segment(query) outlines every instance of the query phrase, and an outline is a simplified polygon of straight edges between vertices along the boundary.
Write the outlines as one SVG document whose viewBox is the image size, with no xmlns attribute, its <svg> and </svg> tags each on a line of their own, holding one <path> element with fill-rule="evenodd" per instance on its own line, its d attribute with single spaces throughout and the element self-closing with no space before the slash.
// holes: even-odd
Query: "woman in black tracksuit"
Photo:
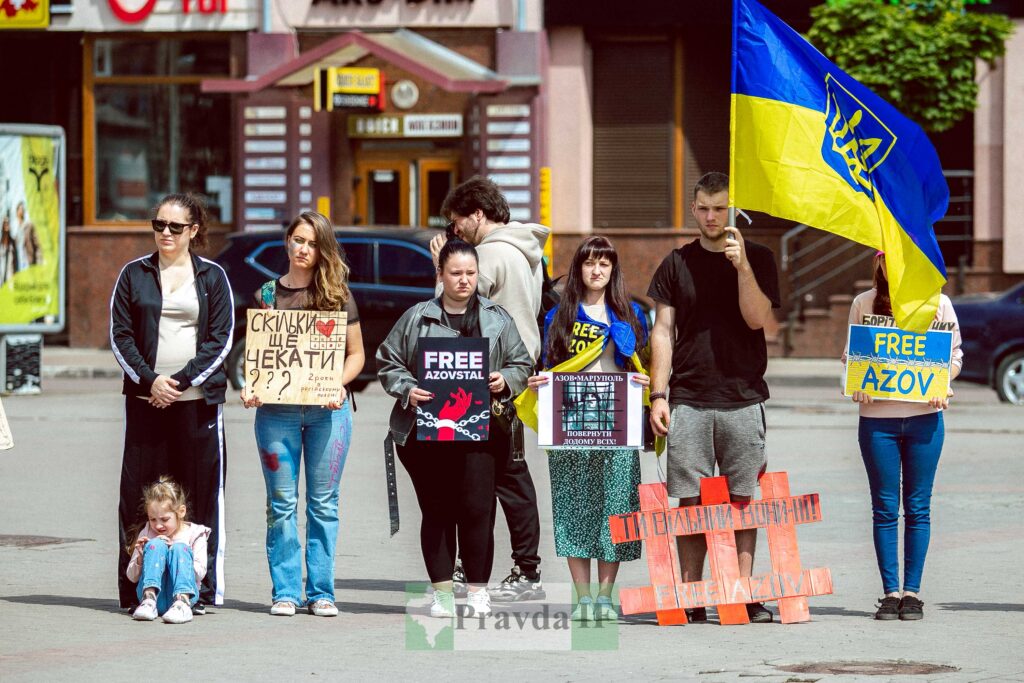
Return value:
<svg viewBox="0 0 1024 683">
<path fill-rule="evenodd" d="M 187 492 L 192 521 L 210 527 L 208 568 L 194 612 L 203 613 L 205 603 L 222 604 L 224 529 L 223 493 L 226 458 L 222 413 L 227 378 L 222 364 L 230 349 L 234 322 L 232 293 L 225 271 L 218 265 L 191 252 L 206 245 L 206 209 L 199 197 L 189 194 L 171 194 L 161 200 L 152 223 L 158 251 L 127 263 L 119 274 L 111 300 L 111 348 L 124 373 L 125 415 L 125 441 L 120 485 L 118 586 L 121 607 L 132 607 L 138 603 L 135 587 L 124 574 L 129 561 L 126 531 L 141 519 L 140 501 L 143 487 L 167 474 L 180 483 Z"/>
</svg>

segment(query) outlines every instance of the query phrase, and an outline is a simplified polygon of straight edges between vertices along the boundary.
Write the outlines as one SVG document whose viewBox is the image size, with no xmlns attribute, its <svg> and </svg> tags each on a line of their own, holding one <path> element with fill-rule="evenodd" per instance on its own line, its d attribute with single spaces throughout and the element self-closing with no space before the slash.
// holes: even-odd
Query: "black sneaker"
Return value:
<svg viewBox="0 0 1024 683">
<path fill-rule="evenodd" d="M 899 618 L 900 598 L 893 596 L 887 596 L 879 600 L 878 608 L 874 616 L 875 620 L 895 620 Z"/>
<path fill-rule="evenodd" d="M 452 577 L 453 587 L 453 592 L 456 597 L 466 597 L 468 592 L 466 576 L 460 559 L 456 559 L 456 562 Z"/>
<path fill-rule="evenodd" d="M 751 623 L 771 623 L 773 620 L 773 613 L 764 607 L 763 603 L 748 603 L 746 606 L 748 617 Z"/>
<path fill-rule="evenodd" d="M 191 608 L 193 615 L 206 615 L 206 605 L 201 601 L 197 601 Z"/>
<path fill-rule="evenodd" d="M 685 609 L 686 619 L 691 623 L 707 623 L 707 612 L 705 607 L 698 607 L 700 608 Z"/>
<path fill-rule="evenodd" d="M 914 596 L 904 596 L 899 603 L 898 618 L 901 620 L 919 620 L 923 618 L 923 602 Z"/>
<path fill-rule="evenodd" d="M 513 566 L 508 576 L 497 587 L 488 589 L 492 600 L 496 602 L 511 602 L 543 599 L 547 597 L 541 581 L 539 569 L 534 576 L 528 576 L 517 566 Z"/>
</svg>

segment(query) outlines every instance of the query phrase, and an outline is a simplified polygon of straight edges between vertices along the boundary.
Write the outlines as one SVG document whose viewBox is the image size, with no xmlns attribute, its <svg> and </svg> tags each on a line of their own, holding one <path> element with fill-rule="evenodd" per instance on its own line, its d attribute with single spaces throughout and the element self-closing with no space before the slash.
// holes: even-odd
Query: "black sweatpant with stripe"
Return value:
<svg viewBox="0 0 1024 683">
<path fill-rule="evenodd" d="M 124 574 L 131 558 L 125 547 L 135 540 L 127 536 L 133 528 L 140 530 L 147 520 L 141 504 L 143 488 L 163 475 L 169 475 L 184 488 L 187 498 L 187 519 L 212 529 L 208 542 L 209 553 L 207 573 L 200 587 L 200 599 L 206 604 L 221 604 L 223 600 L 224 516 L 224 483 L 227 463 L 221 405 L 209 405 L 202 399 L 176 402 L 165 408 L 156 408 L 141 398 L 126 395 L 124 453 L 121 473 L 118 530 L 119 547 L 117 577 L 121 607 L 128 607 L 138 603 L 136 587 Z"/>
</svg>

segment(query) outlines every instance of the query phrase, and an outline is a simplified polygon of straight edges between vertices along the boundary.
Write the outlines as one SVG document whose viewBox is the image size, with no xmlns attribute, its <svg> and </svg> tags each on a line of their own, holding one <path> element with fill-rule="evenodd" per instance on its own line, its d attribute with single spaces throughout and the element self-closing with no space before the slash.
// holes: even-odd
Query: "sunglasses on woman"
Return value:
<svg viewBox="0 0 1024 683">
<path fill-rule="evenodd" d="M 158 219 L 152 219 L 151 223 L 154 231 L 159 233 L 163 233 L 165 229 L 169 229 L 172 235 L 180 235 L 184 230 L 192 225 L 192 223 L 180 223 Z"/>
</svg>

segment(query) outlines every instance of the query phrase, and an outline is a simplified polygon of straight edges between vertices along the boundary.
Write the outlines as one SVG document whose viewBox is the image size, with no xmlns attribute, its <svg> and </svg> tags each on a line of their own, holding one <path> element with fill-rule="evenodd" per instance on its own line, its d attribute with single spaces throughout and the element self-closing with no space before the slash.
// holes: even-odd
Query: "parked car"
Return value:
<svg viewBox="0 0 1024 683">
<path fill-rule="evenodd" d="M 994 388 L 1002 401 L 1024 406 L 1024 282 L 1003 292 L 962 296 L 952 299 L 961 330 L 964 364 L 959 379 L 988 385 Z"/>
<path fill-rule="evenodd" d="M 376 227 L 372 228 L 337 228 L 335 233 L 350 268 L 349 286 L 358 306 L 366 360 L 362 374 L 349 387 L 358 392 L 376 378 L 375 352 L 402 313 L 413 304 L 434 297 L 436 276 L 429 249 L 429 242 L 440 230 L 403 227 Z M 256 290 L 267 280 L 278 278 L 288 270 L 283 231 L 234 233 L 216 260 L 226 270 L 233 289 L 235 313 L 234 345 L 227 359 L 227 376 L 235 389 L 244 387 L 244 349 L 247 309 Z"/>
</svg>

